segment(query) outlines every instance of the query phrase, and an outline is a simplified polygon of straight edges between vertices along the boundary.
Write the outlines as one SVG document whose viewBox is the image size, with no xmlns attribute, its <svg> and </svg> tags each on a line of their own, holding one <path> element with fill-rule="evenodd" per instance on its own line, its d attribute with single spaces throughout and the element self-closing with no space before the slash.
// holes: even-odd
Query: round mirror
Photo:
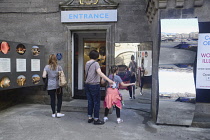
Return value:
<svg viewBox="0 0 210 140">
<path fill-rule="evenodd" d="M 17 84 L 20 86 L 24 86 L 26 83 L 26 77 L 23 75 L 21 75 L 17 77 Z"/>
<path fill-rule="evenodd" d="M 0 81 L 0 87 L 5 88 L 9 87 L 10 85 L 10 79 L 7 77 L 2 77 Z"/>
</svg>

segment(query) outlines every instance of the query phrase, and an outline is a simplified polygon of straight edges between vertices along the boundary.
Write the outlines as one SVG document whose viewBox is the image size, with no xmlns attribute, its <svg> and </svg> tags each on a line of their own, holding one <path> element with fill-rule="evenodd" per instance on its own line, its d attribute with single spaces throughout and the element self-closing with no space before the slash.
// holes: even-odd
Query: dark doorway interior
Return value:
<svg viewBox="0 0 210 140">
<path fill-rule="evenodd" d="M 95 31 L 89 32 L 86 31 L 82 32 L 75 32 L 74 35 L 74 49 L 73 53 L 74 57 L 74 72 L 73 74 L 74 78 L 73 83 L 74 81 L 74 94 L 73 98 L 78 99 L 86 99 L 85 91 L 84 91 L 85 71 L 85 65 L 88 60 L 90 60 L 89 57 L 89 52 L 92 50 L 96 50 L 98 51 L 100 55 L 98 61 L 98 62 L 101 67 L 102 72 L 106 74 L 106 33 L 102 31 Z M 104 98 L 105 94 L 105 86 L 101 85 L 102 100 Z"/>
</svg>

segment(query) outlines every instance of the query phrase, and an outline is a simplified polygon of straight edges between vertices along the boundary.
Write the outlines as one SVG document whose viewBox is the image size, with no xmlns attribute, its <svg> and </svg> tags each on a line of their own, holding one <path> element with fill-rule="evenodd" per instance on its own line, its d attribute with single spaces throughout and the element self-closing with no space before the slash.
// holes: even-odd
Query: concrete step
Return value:
<svg viewBox="0 0 210 140">
<path fill-rule="evenodd" d="M 63 102 L 62 105 L 62 111 L 69 112 L 87 112 L 88 102 L 87 100 L 79 99 L 74 99 L 71 101 L 67 102 Z M 102 113 L 104 112 L 104 108 L 103 101 L 101 101 L 100 106 L 100 112 Z"/>
</svg>

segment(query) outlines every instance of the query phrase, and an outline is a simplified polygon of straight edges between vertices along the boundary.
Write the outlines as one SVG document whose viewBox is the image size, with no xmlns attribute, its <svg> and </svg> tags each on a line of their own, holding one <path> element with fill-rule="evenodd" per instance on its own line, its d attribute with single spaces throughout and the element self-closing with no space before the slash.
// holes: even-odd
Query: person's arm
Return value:
<svg viewBox="0 0 210 140">
<path fill-rule="evenodd" d="M 127 86 L 131 86 L 136 84 L 134 83 L 130 83 L 126 84 L 122 82 L 121 83 L 120 82 L 121 86 L 125 86 L 126 87 Z"/>
<path fill-rule="evenodd" d="M 131 71 L 131 62 L 130 62 L 128 67 L 128 71 Z"/>
<path fill-rule="evenodd" d="M 101 78 L 102 76 L 103 81 L 105 79 L 106 80 L 111 84 L 115 83 L 107 77 L 108 76 L 104 75 L 104 72 L 103 74 L 100 68 L 99 68 L 96 70 L 97 72 L 100 76 Z"/>
<path fill-rule="evenodd" d="M 43 72 L 43 73 L 42 77 L 45 78 L 46 78 L 47 73 L 45 69 Z"/>
</svg>

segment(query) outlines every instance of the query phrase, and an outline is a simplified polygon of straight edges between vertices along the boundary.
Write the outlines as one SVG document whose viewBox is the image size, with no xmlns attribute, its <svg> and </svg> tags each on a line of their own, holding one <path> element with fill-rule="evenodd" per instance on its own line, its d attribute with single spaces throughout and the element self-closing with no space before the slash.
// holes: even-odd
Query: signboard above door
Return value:
<svg viewBox="0 0 210 140">
<path fill-rule="evenodd" d="M 77 10 L 73 11 L 61 11 L 61 22 L 116 22 L 117 20 L 117 10 Z"/>
</svg>

